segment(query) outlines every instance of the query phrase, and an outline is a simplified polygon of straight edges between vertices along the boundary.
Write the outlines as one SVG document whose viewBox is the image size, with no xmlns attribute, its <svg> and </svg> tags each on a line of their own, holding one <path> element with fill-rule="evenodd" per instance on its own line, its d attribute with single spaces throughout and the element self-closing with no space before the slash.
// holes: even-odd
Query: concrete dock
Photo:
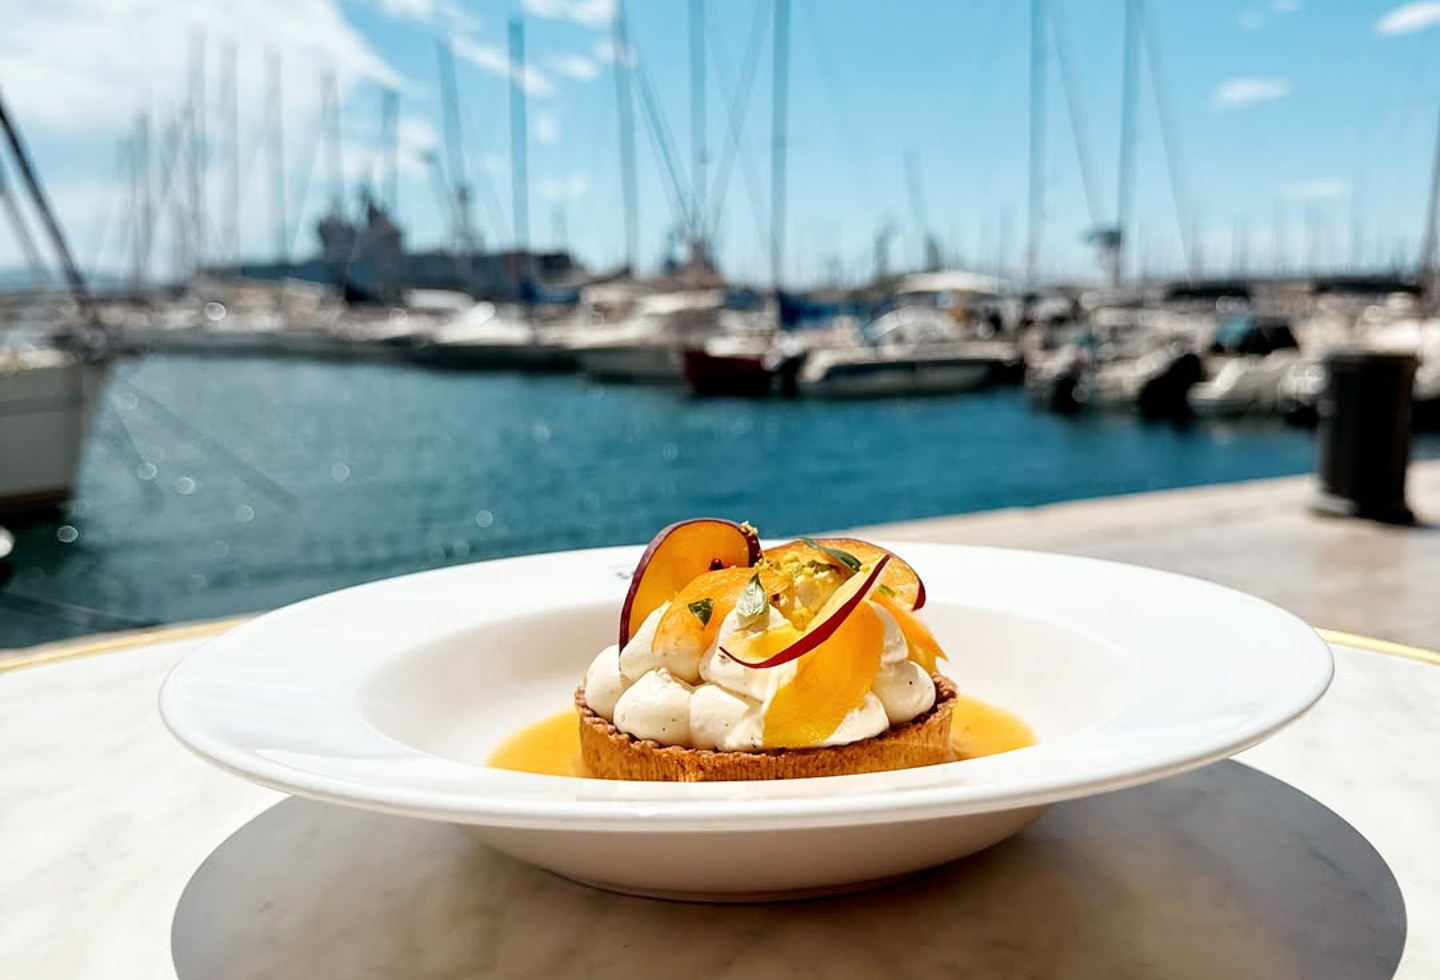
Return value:
<svg viewBox="0 0 1440 980">
<path fill-rule="evenodd" d="M 858 528 L 857 536 L 901 540 L 921 540 L 1044 550 L 1113 560 L 1191 575 L 1245 591 L 1281 605 L 1316 626 L 1371 636 L 1429 649 L 1440 647 L 1440 460 L 1410 465 L 1407 497 L 1421 524 L 1407 529 L 1358 520 L 1313 516 L 1306 508 L 1316 485 L 1310 476 L 1140 494 Z"/>
</svg>

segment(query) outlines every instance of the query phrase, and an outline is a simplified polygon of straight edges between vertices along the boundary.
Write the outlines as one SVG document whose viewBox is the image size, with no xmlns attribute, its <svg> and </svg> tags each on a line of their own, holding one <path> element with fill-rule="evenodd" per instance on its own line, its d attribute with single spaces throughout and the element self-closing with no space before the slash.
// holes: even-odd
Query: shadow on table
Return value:
<svg viewBox="0 0 1440 980">
<path fill-rule="evenodd" d="M 837 899 L 764 906 L 683 905 L 624 897 L 579 886 L 486 850 L 461 828 L 290 799 L 236 831 L 196 872 L 182 897 L 173 922 L 172 951 L 180 980 L 235 978 L 464 977 L 624 978 L 684 977 L 932 977 L 1281 978 L 1381 980 L 1393 976 L 1405 941 L 1406 921 L 1401 893 L 1383 859 L 1358 832 L 1326 808 L 1288 785 L 1237 763 L 1228 762 L 1153 785 L 1058 806 L 1015 839 L 980 855 L 882 890 Z"/>
</svg>

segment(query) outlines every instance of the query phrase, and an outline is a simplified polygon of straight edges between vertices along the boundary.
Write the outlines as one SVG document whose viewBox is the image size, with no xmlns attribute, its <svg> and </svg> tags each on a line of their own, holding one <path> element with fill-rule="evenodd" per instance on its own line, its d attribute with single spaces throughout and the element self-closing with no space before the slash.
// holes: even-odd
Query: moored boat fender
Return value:
<svg viewBox="0 0 1440 980">
<path fill-rule="evenodd" d="M 4 584 L 10 577 L 12 570 L 11 564 L 8 560 L 14 545 L 14 538 L 12 532 L 0 525 L 0 585 Z"/>
</svg>

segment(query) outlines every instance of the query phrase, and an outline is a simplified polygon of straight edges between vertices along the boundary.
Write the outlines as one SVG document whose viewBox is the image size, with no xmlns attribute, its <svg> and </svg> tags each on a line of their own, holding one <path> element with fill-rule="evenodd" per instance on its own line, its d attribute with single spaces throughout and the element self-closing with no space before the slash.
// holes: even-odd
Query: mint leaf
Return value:
<svg viewBox="0 0 1440 980">
<path fill-rule="evenodd" d="M 799 540 L 806 545 L 825 554 L 844 565 L 852 573 L 858 573 L 862 567 L 862 562 L 855 556 L 843 550 L 822 545 L 810 538 L 803 537 Z"/>
<path fill-rule="evenodd" d="M 770 599 L 757 572 L 749 581 L 744 588 L 737 602 L 736 609 L 740 618 L 747 620 L 757 619 L 768 614 Z"/>
<path fill-rule="evenodd" d="M 687 606 L 688 610 L 704 625 L 708 625 L 713 613 L 713 600 L 710 598 L 705 598 L 689 603 Z"/>
</svg>

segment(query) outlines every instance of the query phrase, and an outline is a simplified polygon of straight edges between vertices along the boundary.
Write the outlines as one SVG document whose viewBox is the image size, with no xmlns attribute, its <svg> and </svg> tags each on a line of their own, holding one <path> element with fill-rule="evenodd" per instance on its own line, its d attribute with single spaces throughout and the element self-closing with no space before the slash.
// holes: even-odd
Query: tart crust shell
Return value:
<svg viewBox="0 0 1440 980">
<path fill-rule="evenodd" d="M 950 680 L 935 674 L 936 702 L 931 709 L 907 723 L 870 738 L 841 746 L 755 751 L 722 751 L 661 745 L 655 741 L 636 739 L 590 709 L 585 701 L 583 685 L 576 693 L 581 754 L 586 775 L 596 778 L 642 781 L 695 782 L 784 779 L 842 775 L 910 768 L 954 761 L 950 723 L 957 693 Z"/>
</svg>

